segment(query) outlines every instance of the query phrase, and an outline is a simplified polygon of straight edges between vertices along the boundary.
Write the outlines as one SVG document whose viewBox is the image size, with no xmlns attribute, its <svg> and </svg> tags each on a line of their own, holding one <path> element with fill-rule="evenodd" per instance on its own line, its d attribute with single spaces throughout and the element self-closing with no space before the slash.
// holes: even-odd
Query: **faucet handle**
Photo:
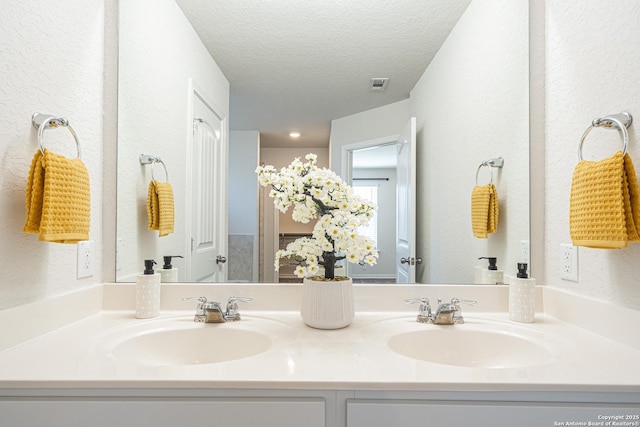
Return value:
<svg viewBox="0 0 640 427">
<path fill-rule="evenodd" d="M 247 303 L 253 300 L 253 298 L 249 297 L 238 297 L 232 296 L 228 298 L 228 303 L 244 302 Z"/>
<path fill-rule="evenodd" d="M 213 301 L 209 300 L 208 301 L 206 297 L 202 296 L 203 297 L 188 297 L 182 298 L 183 302 L 198 301 L 197 310 L 199 314 L 204 314 L 204 309 L 217 309 L 221 311 L 220 303 Z"/>
<path fill-rule="evenodd" d="M 199 297 L 186 297 L 182 298 L 182 300 L 183 302 L 196 301 L 203 303 L 207 302 L 207 298 L 203 296 Z"/>
<path fill-rule="evenodd" d="M 408 298 L 404 300 L 407 304 L 413 304 L 420 303 L 422 308 L 423 305 L 424 306 L 430 306 L 430 303 L 428 298 L 424 297 L 420 298 Z"/>
<path fill-rule="evenodd" d="M 195 317 L 196 321 L 203 321 L 205 314 L 205 305 L 208 302 L 206 297 L 202 296 L 200 297 L 186 297 L 182 298 L 183 303 L 184 302 L 197 301 L 198 303 L 197 307 L 196 308 L 196 313 Z"/>
<path fill-rule="evenodd" d="M 186 297 L 181 300 L 184 302 L 195 301 L 199 301 L 198 308 L 198 309 L 203 308 L 213 308 L 217 306 L 219 306 L 220 303 L 213 301 L 209 300 L 208 301 L 206 297 L 202 296 L 203 297 Z"/>
<path fill-rule="evenodd" d="M 233 296 L 229 298 L 227 304 L 225 316 L 228 320 L 240 320 L 240 315 L 238 309 L 237 302 L 247 303 L 253 300 L 253 298 L 247 297 L 237 297 Z"/>
<path fill-rule="evenodd" d="M 464 323 L 464 319 L 462 315 L 459 306 L 460 302 L 461 303 L 473 306 L 478 302 L 474 300 L 459 299 L 457 298 L 452 298 L 450 304 L 454 306 L 456 309 L 453 315 L 452 320 L 454 324 L 460 324 Z"/>
<path fill-rule="evenodd" d="M 428 298 L 424 297 L 420 298 L 408 298 L 404 300 L 407 304 L 413 304 L 420 303 L 419 312 L 417 319 L 418 322 L 427 323 L 431 322 L 431 308 L 430 303 Z"/>
<path fill-rule="evenodd" d="M 473 306 L 474 305 L 478 302 L 474 300 L 460 299 L 456 298 L 452 298 L 451 300 L 451 304 L 458 305 L 461 303 Z"/>
<path fill-rule="evenodd" d="M 186 297 L 182 298 L 182 302 L 198 301 L 198 304 L 196 310 L 197 310 L 197 314 L 202 315 L 204 314 L 203 309 L 204 311 L 204 306 L 207 302 L 207 298 L 203 296 L 199 296 L 201 297 Z"/>
</svg>

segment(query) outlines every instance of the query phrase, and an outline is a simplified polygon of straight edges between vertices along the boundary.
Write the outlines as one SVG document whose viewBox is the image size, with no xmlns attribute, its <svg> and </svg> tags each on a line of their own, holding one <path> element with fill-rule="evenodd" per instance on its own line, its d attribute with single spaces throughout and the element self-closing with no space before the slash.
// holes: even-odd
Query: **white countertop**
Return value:
<svg viewBox="0 0 640 427">
<path fill-rule="evenodd" d="M 242 321 L 225 324 L 197 324 L 192 322 L 193 311 L 164 310 L 157 319 L 135 320 L 132 310 L 104 310 L 0 352 L 0 388 L 225 388 L 370 390 L 524 390 L 640 392 L 640 350 L 543 314 L 538 315 L 534 324 L 519 324 L 509 321 L 505 312 L 466 312 L 464 325 L 442 326 L 416 323 L 413 311 L 381 311 L 357 312 L 355 320 L 349 327 L 338 330 L 317 330 L 304 325 L 297 311 L 253 311 L 244 309 Z M 387 347 L 387 339 L 395 333 L 430 328 L 473 328 L 474 324 L 487 322 L 530 334 L 549 348 L 553 360 L 542 365 L 512 368 L 472 368 L 446 365 L 417 360 L 397 354 Z M 212 328 L 228 327 L 259 328 L 273 340 L 270 348 L 261 354 L 233 361 L 183 366 L 151 366 L 114 360 L 110 352 L 118 339 L 152 327 L 157 328 L 177 322 L 187 328 L 201 327 Z"/>
</svg>

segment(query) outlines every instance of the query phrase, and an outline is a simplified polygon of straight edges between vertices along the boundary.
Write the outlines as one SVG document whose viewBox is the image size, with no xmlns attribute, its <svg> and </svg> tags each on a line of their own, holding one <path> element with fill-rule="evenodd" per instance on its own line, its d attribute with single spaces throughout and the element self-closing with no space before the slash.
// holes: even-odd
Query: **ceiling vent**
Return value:
<svg viewBox="0 0 640 427">
<path fill-rule="evenodd" d="M 381 92 L 385 90 L 388 82 L 389 78 L 371 78 L 370 83 L 369 90 L 372 91 L 377 92 Z"/>
</svg>

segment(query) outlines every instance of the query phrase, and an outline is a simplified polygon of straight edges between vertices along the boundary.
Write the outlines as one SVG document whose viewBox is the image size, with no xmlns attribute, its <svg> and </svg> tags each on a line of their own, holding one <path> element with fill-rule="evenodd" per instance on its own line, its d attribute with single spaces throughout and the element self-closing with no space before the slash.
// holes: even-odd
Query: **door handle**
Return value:
<svg viewBox="0 0 640 427">
<path fill-rule="evenodd" d="M 407 264 L 411 265 L 422 264 L 422 258 L 418 257 L 419 258 L 412 258 L 414 257 L 406 258 L 402 257 L 400 260 L 400 263 L 403 264 Z"/>
<path fill-rule="evenodd" d="M 216 258 L 216 264 L 222 264 L 226 263 L 226 258 L 224 256 L 218 255 Z"/>
</svg>

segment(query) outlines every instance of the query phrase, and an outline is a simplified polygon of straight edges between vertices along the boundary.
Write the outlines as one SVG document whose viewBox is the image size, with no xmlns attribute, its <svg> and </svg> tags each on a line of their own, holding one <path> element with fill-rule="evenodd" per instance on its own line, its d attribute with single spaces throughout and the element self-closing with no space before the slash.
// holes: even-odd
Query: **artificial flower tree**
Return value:
<svg viewBox="0 0 640 427">
<path fill-rule="evenodd" d="M 289 244 L 286 248 L 276 253 L 275 268 L 279 270 L 281 259 L 286 258 L 296 266 L 295 273 L 297 277 L 310 277 L 318 274 L 321 265 L 324 269 L 324 279 L 334 280 L 336 262 L 343 260 L 354 263 L 374 265 L 379 257 L 372 240 L 358 233 L 358 228 L 367 225 L 376 210 L 375 205 L 353 193 L 353 189 L 331 170 L 317 167 L 317 155 L 307 154 L 304 162 L 297 158 L 288 166 L 283 168 L 278 172 L 273 166 L 261 166 L 255 169 L 261 186 L 271 186 L 270 196 L 274 199 L 275 206 L 284 213 L 293 205 L 292 219 L 303 224 L 317 219 L 311 237 L 302 237 Z"/>
</svg>

